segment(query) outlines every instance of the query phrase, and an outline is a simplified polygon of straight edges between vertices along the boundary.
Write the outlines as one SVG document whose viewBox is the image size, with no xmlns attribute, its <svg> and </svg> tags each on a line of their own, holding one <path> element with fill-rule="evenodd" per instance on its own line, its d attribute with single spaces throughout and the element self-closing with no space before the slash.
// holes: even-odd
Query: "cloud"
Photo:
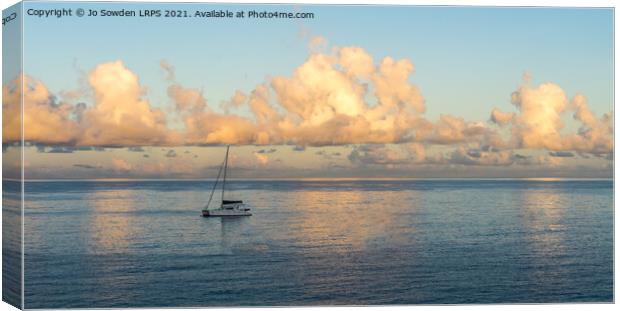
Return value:
<svg viewBox="0 0 620 311">
<path fill-rule="evenodd" d="M 501 126 L 505 125 L 511 122 L 513 119 L 515 115 L 514 113 L 509 113 L 503 112 L 496 108 L 492 110 L 491 117 L 491 121 Z"/>
<path fill-rule="evenodd" d="M 40 152 L 69 152 L 107 147 L 127 147 L 134 152 L 143 152 L 142 146 L 201 146 L 226 144 L 243 145 L 293 145 L 293 151 L 303 151 L 308 147 L 355 145 L 348 157 L 351 162 L 360 165 L 426 165 L 443 163 L 465 165 L 530 165 L 538 163 L 558 164 L 561 159 L 576 154 L 611 159 L 613 150 L 613 120 L 611 112 L 598 117 L 590 108 L 584 95 L 577 94 L 571 100 L 559 85 L 548 83 L 532 86 L 530 77 L 510 95 L 513 111 L 494 108 L 486 121 L 467 120 L 458 116 L 441 114 L 438 120 L 428 120 L 424 115 L 427 103 L 418 87 L 411 82 L 415 69 L 413 62 L 407 58 L 399 59 L 389 56 L 375 57 L 363 48 L 354 46 L 324 48 L 329 43 L 323 38 L 315 38 L 307 58 L 287 74 L 268 77 L 250 90 L 237 90 L 219 107 L 212 107 L 201 89 L 181 85 L 176 79 L 175 68 L 164 59 L 159 64 L 166 74 L 167 94 L 173 109 L 157 109 L 152 106 L 138 76 L 120 60 L 101 64 L 89 72 L 87 82 L 95 102 L 69 104 L 53 94 L 42 82 L 24 75 L 3 86 L 3 142 L 7 145 L 20 139 L 19 125 L 20 91 L 24 93 L 25 140 L 34 143 Z M 254 159 L 265 166 L 275 149 L 262 149 L 254 153 Z M 545 150 L 545 156 L 524 156 L 526 150 Z M 168 119 L 181 121 L 174 129 L 168 126 Z M 576 128 L 564 124 L 572 114 Z M 444 148 L 439 152 L 433 152 L 433 147 Z M 320 154 L 326 158 L 336 154 Z M 167 157 L 177 156 L 168 151 Z M 393 144 L 399 148 L 386 147 Z"/>
<path fill-rule="evenodd" d="M 424 162 L 426 158 L 426 151 L 423 145 L 419 143 L 412 143 L 407 145 L 407 148 L 410 155 L 414 162 Z"/>
<path fill-rule="evenodd" d="M 222 106 L 227 114 L 220 114 L 211 109 L 200 91 L 180 86 L 174 80 L 168 89 L 168 94 L 183 119 L 185 129 L 182 144 L 191 145 L 241 144 L 287 144 L 319 146 L 358 143 L 392 143 L 411 139 L 414 121 L 421 118 L 415 116 L 425 110 L 423 97 L 418 89 L 408 81 L 414 69 L 413 65 L 408 59 L 396 60 L 388 56 L 375 64 L 372 57 L 360 47 L 334 48 L 331 54 L 313 52 L 304 63 L 294 70 L 291 76 L 276 76 L 257 86 L 248 94 L 239 90 Z M 237 108 L 247 105 L 252 117 L 243 117 L 229 114 L 229 108 Z M 168 72 L 173 72 L 174 68 L 167 64 L 161 66 Z M 374 96 L 372 103 L 366 101 Z"/>
<path fill-rule="evenodd" d="M 116 61 L 99 65 L 89 74 L 89 82 L 95 94 L 95 104 L 92 109 L 88 109 L 83 113 L 82 132 L 80 143 L 84 145 L 117 145 L 122 146 L 145 145 L 159 145 L 167 143 L 169 131 L 166 126 L 165 114 L 160 110 L 151 108 L 149 102 L 144 98 L 145 92 L 139 83 L 138 76 L 125 67 L 121 61 Z"/>
<path fill-rule="evenodd" d="M 254 152 L 256 153 L 263 154 L 267 154 L 276 152 L 278 150 L 274 148 L 270 148 L 272 149 L 261 149 L 257 151 Z"/>
<path fill-rule="evenodd" d="M 339 64 L 344 68 L 346 73 L 351 76 L 355 77 L 359 77 L 367 79 L 375 72 L 375 65 L 372 56 L 363 49 L 358 47 L 344 47 L 339 52 Z"/>
<path fill-rule="evenodd" d="M 166 79 L 169 80 L 173 80 L 176 78 L 175 69 L 172 65 L 169 64 L 167 60 L 163 59 L 160 62 L 160 66 L 166 73 Z"/>
<path fill-rule="evenodd" d="M 124 160 L 118 159 L 113 159 L 111 170 L 117 173 L 117 175 L 127 176 L 158 177 L 164 177 L 168 178 L 181 176 L 204 177 L 204 168 L 196 167 L 189 161 L 178 158 L 171 158 L 164 160 L 145 158 L 132 164 Z"/>
<path fill-rule="evenodd" d="M 168 87 L 168 94 L 175 104 L 178 110 L 184 113 L 193 113 L 200 112 L 204 111 L 207 106 L 207 101 L 204 97 L 201 90 L 185 88 L 178 84 L 174 84 Z"/>
<path fill-rule="evenodd" d="M 78 151 L 104 151 L 104 149 L 102 148 L 93 147 L 89 146 L 54 146 L 50 147 L 42 145 L 35 145 L 38 153 L 72 153 Z M 28 143 L 26 143 L 26 146 L 28 146 Z"/>
<path fill-rule="evenodd" d="M 574 119 L 581 122 L 581 126 L 578 131 L 577 135 L 573 139 L 574 150 L 596 154 L 605 154 L 608 156 L 613 153 L 613 117 L 611 112 L 603 114 L 600 118 L 597 118 L 588 106 L 586 97 L 578 93 L 572 100 L 571 105 L 575 111 L 574 115 Z"/>
<path fill-rule="evenodd" d="M 518 146 L 528 148 L 543 148 L 553 150 L 561 150 L 565 148 L 561 135 L 561 131 L 564 125 L 561 119 L 561 114 L 565 111 L 567 103 L 567 99 L 562 89 L 557 85 L 550 83 L 540 84 L 537 88 L 531 88 L 527 86 L 523 86 L 512 94 L 512 104 L 516 106 L 520 111 L 520 115 L 515 119 L 514 126 L 515 134 L 518 140 Z"/>
<path fill-rule="evenodd" d="M 422 139 L 440 142 L 462 141 L 467 136 L 477 135 L 476 129 L 483 127 L 477 123 L 467 123 L 452 116 L 443 116 L 437 125 L 421 117 L 426 107 L 421 92 L 408 81 L 414 69 L 412 62 L 406 59 L 396 60 L 387 56 L 376 64 L 370 54 L 358 47 L 335 48 L 332 54 L 314 53 L 289 76 L 275 76 L 266 83 L 257 85 L 248 95 L 238 90 L 229 102 L 236 107 L 247 106 L 252 117 L 218 113 L 212 109 L 201 90 L 182 86 L 176 82 L 173 67 L 163 60 L 160 65 L 168 74 L 168 95 L 175 108 L 174 113 L 183 120 L 184 129 L 180 132 L 169 129 L 166 124 L 166 116 L 161 110 L 152 108 L 146 97 L 146 92 L 139 82 L 139 78 L 119 61 L 98 65 L 89 75 L 89 83 L 95 95 L 95 105 L 80 105 L 54 104 L 48 91 L 39 81 L 33 89 L 30 102 L 45 108 L 46 112 L 40 119 L 59 121 L 54 125 L 44 125 L 39 138 L 28 134 L 26 139 L 45 144 L 55 143 L 60 144 L 120 147 L 124 146 L 250 144 L 262 145 L 273 144 L 293 144 L 297 146 L 317 146 L 378 143 L 399 143 Z M 49 137 L 49 133 L 62 133 L 61 137 Z"/>
<path fill-rule="evenodd" d="M 83 164 L 75 164 L 72 166 L 85 169 L 97 169 L 101 167 L 91 165 Z"/>
<path fill-rule="evenodd" d="M 366 166 L 410 167 L 415 164 L 448 164 L 441 153 L 431 156 L 427 156 L 424 146 L 419 143 L 412 143 L 408 144 L 394 145 L 390 147 L 386 145 L 362 145 L 354 147 L 347 157 L 350 162 L 357 165 Z"/>
<path fill-rule="evenodd" d="M 466 142 L 469 141 L 483 141 L 485 135 L 492 135 L 487 126 L 481 122 L 467 122 L 462 118 L 446 115 L 441 115 L 439 121 L 435 124 L 429 124 L 419 131 L 418 140 L 443 145 L 447 145 Z"/>
<path fill-rule="evenodd" d="M 56 102 L 55 98 L 48 90 L 43 83 L 25 75 L 21 75 L 3 86 L 3 143 L 21 141 L 21 94 L 23 93 L 24 108 L 23 115 L 23 122 L 28 125 L 24 135 L 25 140 L 36 142 L 52 144 L 72 144 L 77 140 L 78 126 L 72 119 L 74 108 L 70 105 Z"/>
<path fill-rule="evenodd" d="M 308 45 L 308 49 L 312 51 L 316 51 L 321 50 L 326 48 L 328 44 L 328 40 L 325 37 L 321 36 L 313 36 L 309 41 Z"/>
<path fill-rule="evenodd" d="M 347 157 L 349 161 L 355 164 L 364 165 L 398 165 L 409 164 L 412 162 L 408 155 L 399 153 L 391 149 L 381 145 L 361 145 L 353 148 L 353 149 Z"/>
<path fill-rule="evenodd" d="M 53 147 L 49 150 L 45 152 L 48 153 L 73 153 L 74 151 L 74 149 L 73 148 L 61 147 Z"/>
<path fill-rule="evenodd" d="M 114 170 L 119 171 L 128 171 L 132 170 L 132 165 L 130 164 L 126 161 L 122 159 L 113 158 L 112 161 L 112 165 Z"/>
<path fill-rule="evenodd" d="M 239 90 L 236 90 L 234 94 L 230 99 L 230 100 L 224 102 L 221 106 L 224 110 L 226 114 L 228 114 L 230 109 L 233 108 L 237 108 L 243 105 L 247 102 L 248 98 L 246 94 Z"/>
<path fill-rule="evenodd" d="M 462 145 L 446 152 L 436 152 L 430 155 L 421 143 L 411 143 L 398 145 L 365 145 L 355 146 L 347 157 L 351 163 L 360 167 L 369 167 L 378 166 L 386 168 L 398 168 L 415 171 L 422 167 L 430 167 L 442 170 L 446 168 L 465 167 L 495 167 L 558 166 L 563 163 L 559 156 L 568 157 L 566 153 L 552 154 L 548 156 L 540 155 L 525 155 L 517 153 L 513 150 L 501 150 L 487 145 L 477 148 L 470 148 Z"/>
<path fill-rule="evenodd" d="M 187 145 L 219 145 L 224 144 L 241 145 L 245 145 L 258 143 L 260 134 L 256 132 L 255 125 L 249 120 L 240 116 L 230 115 L 222 115 L 210 112 L 203 112 L 187 115 L 184 120 L 185 126 L 185 132 L 184 143 Z"/>
<path fill-rule="evenodd" d="M 269 157 L 266 155 L 258 153 L 255 152 L 254 155 L 256 159 L 260 165 L 267 165 L 269 162 Z"/>
<path fill-rule="evenodd" d="M 324 150 L 320 150 L 316 152 L 315 153 L 315 154 L 320 156 L 325 159 L 330 160 L 337 158 L 341 156 L 341 153 L 339 152 L 329 152 Z"/>
<path fill-rule="evenodd" d="M 22 79 L 24 84 L 24 104 L 23 121 L 27 129 L 24 133 L 24 140 L 40 144 L 74 146 L 116 146 L 159 145 L 168 143 L 168 137 L 171 133 L 166 126 L 164 113 L 158 109 L 152 109 L 148 101 L 144 98 L 145 92 L 139 84 L 138 77 L 119 61 L 98 65 L 89 75 L 89 83 L 95 95 L 95 102 L 92 107 L 84 104 L 70 105 L 56 100 L 42 82 L 25 75 L 20 76 L 3 86 L 3 95 L 5 99 L 3 103 L 3 142 L 19 141 L 20 137 L 19 113 L 21 85 Z"/>
<path fill-rule="evenodd" d="M 544 83 L 532 88 L 525 80 L 523 85 L 512 94 L 511 99 L 513 105 L 518 109 L 518 113 L 509 113 L 503 112 L 496 108 L 491 112 L 491 121 L 503 127 L 509 128 L 511 136 L 508 145 L 513 148 L 532 149 L 545 149 L 550 151 L 561 152 L 573 151 L 594 154 L 610 154 L 613 150 L 613 124 L 611 113 L 607 113 L 597 118 L 589 108 L 585 96 L 578 94 L 569 101 L 563 89 L 552 83 Z M 581 124 L 576 133 L 567 132 L 562 117 L 569 112 L 573 112 L 573 118 Z"/>
<path fill-rule="evenodd" d="M 407 82 L 414 68 L 409 60 L 395 60 L 389 57 L 384 58 L 378 65 L 374 63 L 371 56 L 361 48 L 347 47 L 337 50 L 335 55 L 329 54 L 314 53 L 288 77 L 282 76 L 274 77 L 270 82 L 280 109 L 285 112 L 278 124 L 278 129 L 282 134 L 282 141 L 315 146 L 351 144 L 354 143 L 390 143 L 408 139 L 415 122 L 415 115 L 424 111 L 424 103 L 419 89 Z M 374 97 L 373 105 L 365 99 Z M 371 94 L 370 89 L 375 89 Z"/>
<path fill-rule="evenodd" d="M 460 147 L 452 151 L 448 159 L 448 163 L 467 165 L 501 166 L 506 166 L 514 164 L 516 160 L 513 151 L 499 151 L 495 152 L 484 151 L 480 149 L 469 149 L 462 147 Z"/>
<path fill-rule="evenodd" d="M 549 152 L 549 155 L 553 157 L 574 157 L 574 154 L 571 152 L 562 151 L 559 151 L 555 152 Z"/>
<path fill-rule="evenodd" d="M 144 152 L 144 149 L 143 148 L 139 146 L 134 146 L 136 147 L 130 147 L 129 146 L 128 151 L 133 152 Z"/>
</svg>

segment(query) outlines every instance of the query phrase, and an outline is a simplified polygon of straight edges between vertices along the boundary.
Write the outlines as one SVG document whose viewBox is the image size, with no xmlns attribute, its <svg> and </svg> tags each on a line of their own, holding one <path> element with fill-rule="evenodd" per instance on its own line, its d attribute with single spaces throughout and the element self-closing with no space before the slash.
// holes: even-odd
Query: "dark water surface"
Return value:
<svg viewBox="0 0 620 311">
<path fill-rule="evenodd" d="M 260 305 L 503 303 L 526 302 L 610 302 L 613 298 L 613 182 L 609 181 L 460 180 L 337 181 L 232 181 L 229 199 L 244 199 L 253 206 L 254 216 L 241 218 L 201 218 L 200 211 L 208 197 L 211 183 L 207 181 L 124 181 L 28 182 L 25 187 L 25 308 L 81 307 L 134 307 Z"/>
</svg>

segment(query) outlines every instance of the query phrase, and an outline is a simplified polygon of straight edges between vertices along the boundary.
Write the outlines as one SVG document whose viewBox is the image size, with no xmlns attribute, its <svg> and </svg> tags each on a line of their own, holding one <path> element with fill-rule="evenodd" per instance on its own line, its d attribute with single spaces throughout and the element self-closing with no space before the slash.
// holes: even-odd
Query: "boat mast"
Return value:
<svg viewBox="0 0 620 311">
<path fill-rule="evenodd" d="M 205 208 L 206 209 L 208 209 L 213 197 L 215 191 L 219 180 L 221 175 L 222 170 L 224 165 L 224 163 L 222 163 L 222 164 L 219 168 L 217 177 L 214 183 L 213 188 L 210 194 L 208 202 Z"/>
<path fill-rule="evenodd" d="M 222 205 L 223 205 L 225 189 L 226 180 L 227 170 L 228 157 L 230 145 L 227 145 L 225 160 L 224 167 L 224 172 L 222 190 L 222 196 L 221 201 L 222 199 Z"/>
</svg>

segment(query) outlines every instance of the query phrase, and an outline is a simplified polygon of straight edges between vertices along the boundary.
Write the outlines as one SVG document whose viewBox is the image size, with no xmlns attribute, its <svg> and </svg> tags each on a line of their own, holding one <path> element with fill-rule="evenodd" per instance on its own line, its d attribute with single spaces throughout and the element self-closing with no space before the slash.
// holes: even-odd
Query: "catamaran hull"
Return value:
<svg viewBox="0 0 620 311">
<path fill-rule="evenodd" d="M 233 210 L 219 209 L 215 209 L 213 210 L 202 210 L 202 216 L 205 217 L 221 217 L 240 216 L 251 216 L 252 214 L 248 211 Z"/>
</svg>

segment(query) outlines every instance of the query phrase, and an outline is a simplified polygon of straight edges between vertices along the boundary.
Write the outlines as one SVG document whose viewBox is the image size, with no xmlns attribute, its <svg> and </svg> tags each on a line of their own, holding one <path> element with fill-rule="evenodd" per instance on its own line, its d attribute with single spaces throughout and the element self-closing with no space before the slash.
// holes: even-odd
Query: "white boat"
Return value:
<svg viewBox="0 0 620 311">
<path fill-rule="evenodd" d="M 251 216 L 250 207 L 241 200 L 224 200 L 226 182 L 228 159 L 229 150 L 230 146 L 227 146 L 225 160 L 220 168 L 207 204 L 202 211 L 202 217 L 213 217 L 236 216 Z M 210 204 L 217 187 L 223 168 L 224 172 L 223 179 L 222 181 L 221 202 L 219 208 L 209 209 Z"/>
</svg>

